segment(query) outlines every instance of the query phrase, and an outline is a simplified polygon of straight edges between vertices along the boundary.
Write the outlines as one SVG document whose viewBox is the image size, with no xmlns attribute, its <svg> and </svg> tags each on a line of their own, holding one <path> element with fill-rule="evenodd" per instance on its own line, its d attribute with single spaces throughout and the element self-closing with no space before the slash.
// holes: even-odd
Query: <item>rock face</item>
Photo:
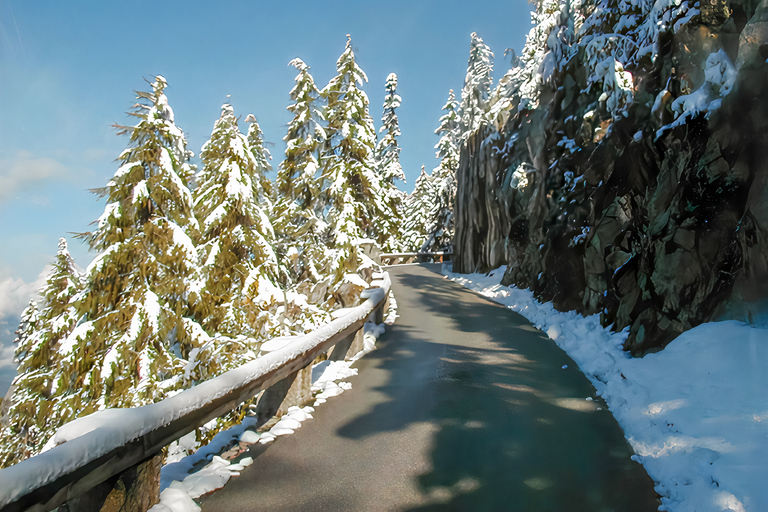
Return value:
<svg viewBox="0 0 768 512">
<path fill-rule="evenodd" d="M 656 41 L 657 58 L 638 61 L 632 69 L 633 96 L 622 116 L 611 115 L 596 93 L 583 93 L 589 89 L 583 68 L 575 58 L 564 65 L 544 87 L 536 109 L 513 108 L 503 128 L 482 128 L 463 146 L 457 180 L 454 270 L 460 272 L 486 271 L 506 263 L 504 283 L 532 289 L 543 300 L 552 300 L 559 309 L 601 314 L 603 324 L 631 331 L 624 348 L 636 355 L 659 349 L 685 330 L 711 319 L 732 318 L 748 320 L 768 302 L 768 96 L 768 0 L 762 2 L 713 0 L 677 31 Z M 719 99 L 704 109 L 688 108 L 697 96 L 690 91 L 719 92 Z M 729 82 L 720 78 L 729 73 L 736 76 Z"/>
</svg>

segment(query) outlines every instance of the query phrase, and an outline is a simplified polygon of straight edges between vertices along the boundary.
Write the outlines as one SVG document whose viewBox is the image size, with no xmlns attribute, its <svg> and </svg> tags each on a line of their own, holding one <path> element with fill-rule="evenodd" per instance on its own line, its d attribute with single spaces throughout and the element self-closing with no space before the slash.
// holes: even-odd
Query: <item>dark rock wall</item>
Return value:
<svg viewBox="0 0 768 512">
<path fill-rule="evenodd" d="M 552 300 L 558 309 L 601 314 L 603 323 L 616 329 L 631 328 L 625 348 L 637 355 L 659 349 L 683 331 L 711 319 L 734 318 L 747 320 L 768 301 L 768 65 L 768 3 L 716 1 L 677 33 L 658 41 L 658 59 L 639 63 L 633 70 L 634 98 L 626 116 L 611 117 L 595 97 L 583 93 L 585 74 L 574 58 L 542 92 L 538 108 L 511 112 L 508 123 L 498 132 L 490 127 L 480 130 L 463 146 L 457 180 L 454 270 L 458 272 L 484 271 L 508 264 L 503 283 L 532 289 L 541 300 Z M 703 84 L 706 57 L 722 48 L 738 68 L 736 83 L 718 110 L 693 116 L 677 126 L 658 131 L 673 120 L 671 110 L 654 100 L 668 90 L 667 104 L 682 93 L 680 87 Z M 580 150 L 572 152 L 557 142 L 571 138 Z"/>
</svg>

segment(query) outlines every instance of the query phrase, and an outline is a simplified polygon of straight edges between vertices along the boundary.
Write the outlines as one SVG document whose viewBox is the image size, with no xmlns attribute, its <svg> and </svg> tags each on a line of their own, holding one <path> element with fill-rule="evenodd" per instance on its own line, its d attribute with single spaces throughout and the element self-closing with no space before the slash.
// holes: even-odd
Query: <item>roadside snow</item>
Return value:
<svg viewBox="0 0 768 512">
<path fill-rule="evenodd" d="M 598 315 L 584 317 L 574 312 L 557 312 L 551 303 L 539 303 L 529 291 L 499 285 L 505 266 L 487 274 L 452 274 L 445 265 L 442 271 L 448 278 L 521 314 L 552 338 L 577 364 L 609 406 L 637 455 L 632 458 L 644 465 L 662 499 L 660 510 L 675 512 L 768 511 L 768 398 L 768 330 L 756 328 L 734 321 L 714 322 L 701 325 L 682 334 L 662 351 L 640 358 L 632 358 L 621 349 L 628 332 L 614 333 L 600 326 Z"/>
</svg>

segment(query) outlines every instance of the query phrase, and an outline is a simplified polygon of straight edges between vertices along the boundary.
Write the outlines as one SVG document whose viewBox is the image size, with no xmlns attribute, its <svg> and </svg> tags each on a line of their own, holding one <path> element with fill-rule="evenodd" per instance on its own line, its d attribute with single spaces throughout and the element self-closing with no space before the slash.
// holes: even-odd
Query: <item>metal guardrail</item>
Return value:
<svg viewBox="0 0 768 512">
<path fill-rule="evenodd" d="M 383 265 L 387 265 L 406 264 L 416 262 L 441 262 L 450 260 L 452 252 L 412 252 L 410 253 L 386 253 L 380 255 L 381 261 Z"/>
<path fill-rule="evenodd" d="M 363 293 L 364 302 L 328 324 L 306 335 L 296 337 L 295 341 L 282 348 L 159 402 L 131 409 L 108 409 L 83 418 L 93 430 L 10 467 L 0 470 L 0 512 L 50 511 L 84 495 L 101 485 L 156 457 L 164 447 L 209 421 L 225 414 L 262 391 L 282 388 L 280 403 L 299 372 L 312 364 L 320 354 L 333 350 L 334 359 L 343 358 L 369 319 L 381 324 L 388 305 L 390 286 L 389 276 L 385 273 L 384 278 Z"/>
</svg>

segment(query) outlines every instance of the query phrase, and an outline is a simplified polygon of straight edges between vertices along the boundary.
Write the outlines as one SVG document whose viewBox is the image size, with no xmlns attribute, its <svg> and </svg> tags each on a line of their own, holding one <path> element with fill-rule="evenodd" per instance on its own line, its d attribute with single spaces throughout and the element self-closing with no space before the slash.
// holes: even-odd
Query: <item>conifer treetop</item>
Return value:
<svg viewBox="0 0 768 512">
<path fill-rule="evenodd" d="M 387 77 L 385 88 L 386 94 L 383 108 L 381 132 L 385 134 L 378 143 L 376 149 L 377 164 L 381 178 L 388 185 L 393 185 L 395 178 L 405 182 L 405 176 L 399 160 L 400 148 L 396 139 L 401 135 L 398 118 L 395 109 L 401 105 L 401 97 L 396 94 L 397 76 L 394 72 Z"/>
<path fill-rule="evenodd" d="M 272 183 L 266 175 L 273 169 L 270 163 L 272 157 L 269 151 L 266 147 L 262 131 L 254 114 L 250 114 L 246 117 L 245 122 L 250 124 L 246 137 L 252 153 L 256 160 L 258 169 L 260 169 L 258 184 L 260 190 L 258 196 L 259 201 L 265 201 L 272 197 Z"/>
<path fill-rule="evenodd" d="M 268 191 L 264 190 L 264 160 L 257 157 L 263 153 L 249 146 L 254 137 L 248 138 L 239 131 L 233 107 L 228 104 L 223 104 L 220 119 L 215 122 L 211 137 L 204 145 L 201 152 L 201 159 L 204 165 L 198 174 L 198 187 L 195 192 L 195 209 L 202 222 L 203 241 L 206 242 L 218 236 L 224 231 L 229 232 L 241 225 L 254 229 L 271 240 L 274 236 L 271 225 L 264 210 L 271 208 L 271 200 Z M 249 135 L 260 131 L 255 121 L 251 125 Z M 268 243 L 263 239 L 264 249 L 268 254 Z"/>
<path fill-rule="evenodd" d="M 323 113 L 314 105 L 320 93 L 309 71 L 309 67 L 300 59 L 294 59 L 290 62 L 298 71 L 290 97 L 293 102 L 286 108 L 293 113 L 293 118 L 288 125 L 288 131 L 283 139 L 286 143 L 285 158 L 280 164 L 275 182 L 278 194 L 275 223 L 283 235 L 291 239 L 307 226 L 307 222 L 314 222 L 316 218 L 314 211 L 320 192 L 320 184 L 317 175 L 320 166 L 316 157 L 320 144 L 325 140 L 326 134 L 321 124 Z"/>
<path fill-rule="evenodd" d="M 121 164 L 105 188 L 95 190 L 98 194 L 107 198 L 107 204 L 95 231 L 84 235 L 94 249 L 103 250 L 110 245 L 130 237 L 152 219 L 163 217 L 183 228 L 196 229 L 194 219 L 191 215 L 192 197 L 187 185 L 195 170 L 188 162 L 193 153 L 185 148 L 187 144 L 182 131 L 175 125 L 173 112 L 164 93 L 167 84 L 163 76 L 158 76 L 152 85 L 152 92 L 136 91 L 139 102 L 134 105 L 135 111 L 128 114 L 139 119 L 138 123 L 133 127 L 119 126 L 119 134 L 129 134 L 129 147 L 121 153 L 117 159 Z"/>
<path fill-rule="evenodd" d="M 458 110 L 459 106 L 452 89 L 449 92 L 448 99 L 443 107 L 444 112 L 439 121 L 439 126 L 434 132 L 441 137 L 435 147 L 437 149 L 436 156 L 440 161 L 439 166 L 451 170 L 455 172 L 458 167 L 459 154 L 458 145 L 460 142 L 460 120 Z"/>
<path fill-rule="evenodd" d="M 461 136 L 462 142 L 481 125 L 485 113 L 488 107 L 492 79 L 493 59 L 494 55 L 490 49 L 474 31 L 471 35 L 470 52 L 464 86 L 462 92 L 460 112 L 461 112 Z"/>
</svg>

